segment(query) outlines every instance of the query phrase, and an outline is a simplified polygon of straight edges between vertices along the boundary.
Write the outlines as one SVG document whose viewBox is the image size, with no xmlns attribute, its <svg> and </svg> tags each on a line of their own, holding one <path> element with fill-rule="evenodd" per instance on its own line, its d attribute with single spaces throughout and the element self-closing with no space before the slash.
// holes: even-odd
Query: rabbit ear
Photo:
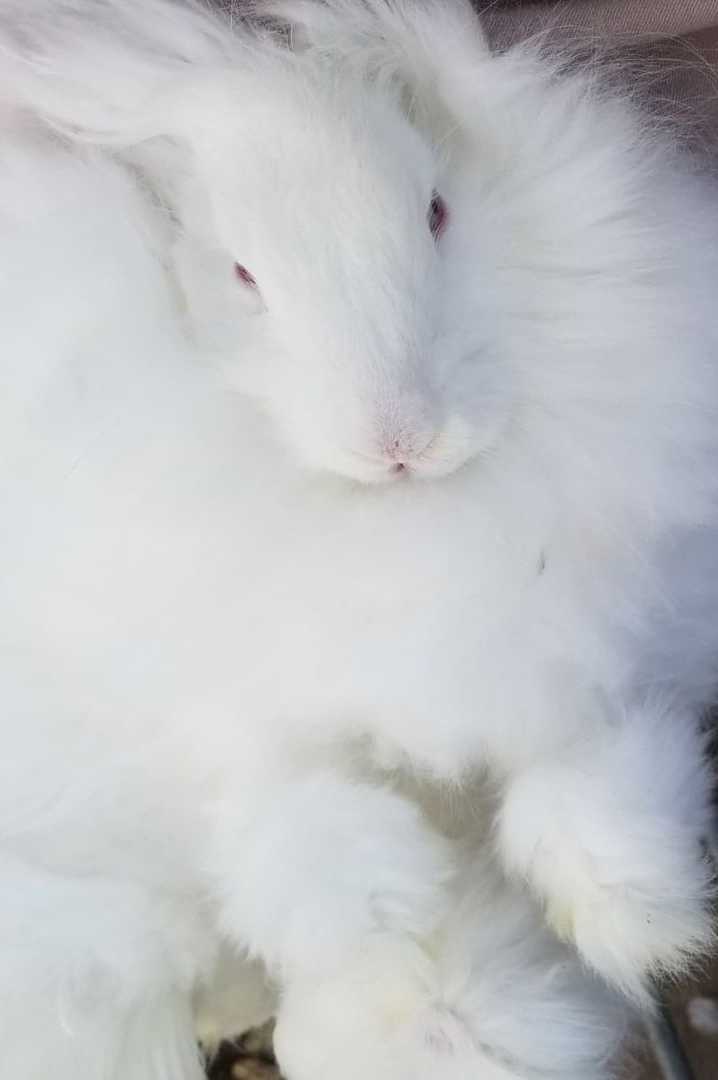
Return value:
<svg viewBox="0 0 718 1080">
<path fill-rule="evenodd" d="M 182 134 L 182 107 L 176 98 L 194 80 L 201 84 L 204 75 L 232 64 L 233 37 L 221 19 L 191 0 L 181 5 L 168 0 L 64 0 L 60 5 L 57 0 L 4 0 L 0 30 L 0 96 L 75 139 L 107 145 L 131 145 L 152 136 Z"/>
<path fill-rule="evenodd" d="M 394 86 L 399 90 L 408 112 L 420 126 L 426 126 L 439 137 L 470 120 L 477 81 L 477 68 L 490 53 L 477 16 L 469 0 L 269 0 L 256 6 L 257 10 L 269 16 L 286 35 L 291 48 L 297 52 L 314 52 L 317 57 L 346 69 L 358 69 L 365 77 Z"/>
</svg>

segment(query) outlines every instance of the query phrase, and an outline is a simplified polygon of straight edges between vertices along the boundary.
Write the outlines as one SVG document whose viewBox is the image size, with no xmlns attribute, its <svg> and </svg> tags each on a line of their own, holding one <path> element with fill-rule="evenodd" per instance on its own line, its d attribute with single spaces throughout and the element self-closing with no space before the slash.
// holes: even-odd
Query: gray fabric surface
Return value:
<svg viewBox="0 0 718 1080">
<path fill-rule="evenodd" d="M 498 3 L 475 1 L 493 46 L 501 49 L 528 39 L 539 41 L 549 50 L 568 48 L 604 62 L 613 77 L 624 81 L 644 96 L 649 108 L 671 118 L 689 142 L 718 160 L 718 0 L 535 0 L 504 0 Z"/>
</svg>

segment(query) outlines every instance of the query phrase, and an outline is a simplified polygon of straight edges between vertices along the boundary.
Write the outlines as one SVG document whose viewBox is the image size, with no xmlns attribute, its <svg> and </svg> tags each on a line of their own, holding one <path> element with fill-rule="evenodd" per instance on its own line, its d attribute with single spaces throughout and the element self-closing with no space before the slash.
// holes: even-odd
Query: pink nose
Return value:
<svg viewBox="0 0 718 1080">
<path fill-rule="evenodd" d="M 427 449 L 433 438 L 433 435 L 409 435 L 402 437 L 397 437 L 383 444 L 383 457 L 394 464 L 398 468 L 402 468 Z"/>
<path fill-rule="evenodd" d="M 402 445 L 402 440 L 396 439 L 384 446 L 384 455 L 388 458 L 395 461 L 399 461 L 409 454 L 410 452 L 405 445 Z"/>
</svg>

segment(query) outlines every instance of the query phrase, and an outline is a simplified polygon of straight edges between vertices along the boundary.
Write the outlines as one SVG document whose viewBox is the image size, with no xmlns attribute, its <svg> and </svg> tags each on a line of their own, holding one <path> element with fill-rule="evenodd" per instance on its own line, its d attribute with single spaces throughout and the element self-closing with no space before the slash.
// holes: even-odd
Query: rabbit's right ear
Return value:
<svg viewBox="0 0 718 1080">
<path fill-rule="evenodd" d="M 104 145 L 128 146 L 152 137 L 184 135 L 195 85 L 203 87 L 217 71 L 231 70 L 235 59 L 235 38 L 223 20 L 193 0 L 183 4 L 165 0 L 19 0 L 2 0 L 0 7 L 0 97 L 75 140 Z"/>
<path fill-rule="evenodd" d="M 295 52 L 312 52 L 320 60 L 357 71 L 369 79 L 397 87 L 408 113 L 419 126 L 426 127 L 439 139 L 457 127 L 470 125 L 480 81 L 477 75 L 490 50 L 470 0 L 266 0 L 262 0 L 255 9 L 273 20 Z"/>
</svg>

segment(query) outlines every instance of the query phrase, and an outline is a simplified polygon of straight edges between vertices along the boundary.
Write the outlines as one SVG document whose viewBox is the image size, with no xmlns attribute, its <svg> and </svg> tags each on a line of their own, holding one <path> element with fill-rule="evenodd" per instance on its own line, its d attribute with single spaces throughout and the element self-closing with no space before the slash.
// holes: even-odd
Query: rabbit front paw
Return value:
<svg viewBox="0 0 718 1080">
<path fill-rule="evenodd" d="M 655 977 L 678 975 L 711 946 L 713 938 L 710 915 L 711 869 L 701 847 L 699 832 L 674 816 L 649 813 L 649 807 L 621 806 L 619 798 L 596 799 L 598 789 L 557 768 L 536 771 L 519 779 L 510 788 L 499 819 L 498 843 L 508 869 L 527 882 L 544 904 L 547 921 L 558 936 L 575 945 L 584 959 L 595 971 L 644 1008 L 652 1007 L 651 982 Z"/>
<path fill-rule="evenodd" d="M 339 975 L 320 982 L 303 980 L 289 984 L 283 994 L 274 1042 L 280 1067 L 289 1080 L 365 1080 L 410 1080 L 430 1076 L 436 1080 L 461 1080 L 468 1075 L 480 1075 L 479 1054 L 464 1020 L 441 1002 L 436 990 L 433 964 L 427 953 L 414 941 L 381 935 L 368 945 L 359 959 Z"/>
</svg>

